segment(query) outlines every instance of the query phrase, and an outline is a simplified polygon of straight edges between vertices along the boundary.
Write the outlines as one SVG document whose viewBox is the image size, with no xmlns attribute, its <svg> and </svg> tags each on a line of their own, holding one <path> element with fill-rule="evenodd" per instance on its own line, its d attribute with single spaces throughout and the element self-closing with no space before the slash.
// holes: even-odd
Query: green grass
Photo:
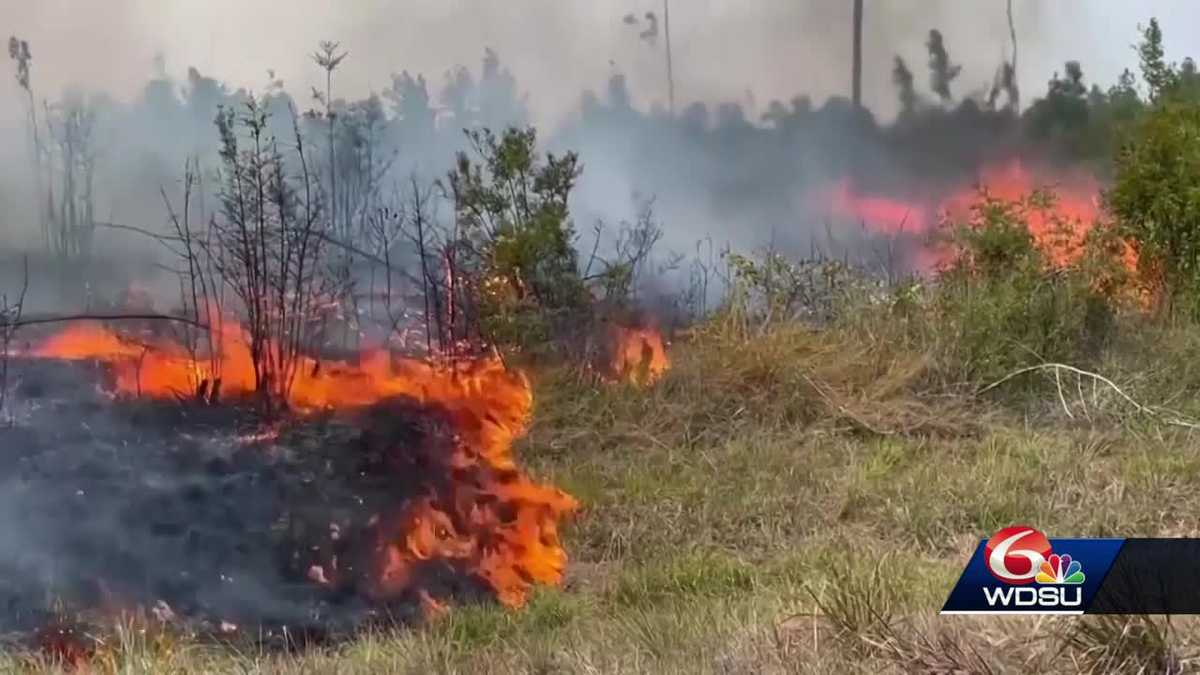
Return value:
<svg viewBox="0 0 1200 675">
<path fill-rule="evenodd" d="M 1195 625 L 1178 621 L 1168 630 L 1144 623 L 950 617 L 936 615 L 976 541 L 1004 525 L 1028 521 L 1054 536 L 1196 536 L 1200 529 L 1200 441 L 1188 431 L 1121 414 L 1111 402 L 1069 419 L 1055 397 L 1002 402 L 946 398 L 927 387 L 919 356 L 841 333 L 785 329 L 737 346 L 714 334 L 675 347 L 673 371 L 653 389 L 586 384 L 563 370 L 537 373 L 536 422 L 520 449 L 521 460 L 537 477 L 559 484 L 582 500 L 584 510 L 565 530 L 571 561 L 563 589 L 543 589 L 519 612 L 491 606 L 457 607 L 430 625 L 364 634 L 350 644 L 287 655 L 238 650 L 128 627 L 107 640 L 96 663 L 98 673 L 631 673 L 1030 672 L 1162 672 L 1162 665 L 1187 664 L 1197 645 Z M 39 656 L 16 650 L 0 656 L 0 672 L 54 672 Z"/>
</svg>

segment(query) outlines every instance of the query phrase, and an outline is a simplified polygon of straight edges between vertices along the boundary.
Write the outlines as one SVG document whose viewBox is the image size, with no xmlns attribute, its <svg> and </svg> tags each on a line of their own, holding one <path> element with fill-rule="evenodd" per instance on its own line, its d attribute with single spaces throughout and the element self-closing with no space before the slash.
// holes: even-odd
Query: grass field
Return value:
<svg viewBox="0 0 1200 675">
<path fill-rule="evenodd" d="M 566 532 L 571 560 L 564 588 L 543 590 L 520 612 L 494 607 L 457 607 L 429 625 L 363 635 L 350 644 L 286 654 L 200 643 L 135 622 L 116 627 L 92 663 L 96 673 L 593 673 L 626 672 L 729 673 L 930 672 L 1184 672 L 1195 645 L 1186 621 L 939 617 L 937 612 L 978 539 L 1015 522 L 1029 522 L 1053 536 L 1200 536 L 1199 445 L 1188 429 L 1131 410 L 1113 391 L 1065 376 L 1042 393 L 972 397 L 927 386 L 929 372 L 917 356 L 842 332 L 787 328 L 735 345 L 716 335 L 678 342 L 669 376 L 652 388 L 586 383 L 563 369 L 537 372 L 535 424 L 519 452 L 534 474 L 576 494 L 585 507 Z M 15 649 L 0 660 L 4 672 L 54 672 L 55 665 Z M 1110 367 L 1144 374 L 1129 393 L 1146 390 L 1153 375 L 1130 349 L 1127 361 Z M 1171 372 L 1178 393 L 1188 389 L 1186 368 Z"/>
</svg>

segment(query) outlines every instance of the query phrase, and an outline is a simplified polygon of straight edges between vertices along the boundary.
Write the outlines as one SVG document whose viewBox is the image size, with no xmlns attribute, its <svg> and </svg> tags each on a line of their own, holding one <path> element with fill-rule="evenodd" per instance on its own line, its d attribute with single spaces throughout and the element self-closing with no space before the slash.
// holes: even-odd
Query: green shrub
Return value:
<svg viewBox="0 0 1200 675">
<path fill-rule="evenodd" d="M 1143 31 L 1143 41 L 1138 47 L 1142 73 L 1153 104 L 1138 114 L 1122 135 L 1121 143 L 1114 159 L 1115 183 L 1108 196 L 1108 206 L 1120 225 L 1120 233 L 1136 247 L 1141 275 L 1161 284 L 1167 311 L 1181 311 L 1191 318 L 1200 318 L 1200 78 L 1194 62 L 1188 59 L 1180 67 L 1165 61 L 1161 30 L 1153 19 Z"/>
<path fill-rule="evenodd" d="M 491 343 L 520 346 L 544 343 L 554 332 L 555 322 L 586 310 L 590 299 L 579 270 L 574 242 L 575 232 L 568 208 L 569 197 L 581 170 L 576 153 L 538 155 L 535 130 L 510 128 L 498 136 L 488 129 L 466 131 L 473 154 L 462 152 L 447 180 L 461 237 L 457 265 L 477 291 L 473 298 L 480 330 Z"/>
<path fill-rule="evenodd" d="M 949 235 L 956 254 L 940 273 L 929 311 L 943 373 L 959 381 L 972 382 L 991 381 L 1021 367 L 1055 361 L 1077 364 L 1094 360 L 1113 331 L 1116 297 L 1112 284 L 1099 284 L 1104 241 L 1099 235 L 1088 238 L 1084 258 L 1068 265 L 1052 262 L 1030 232 L 1028 223 L 1035 210 L 1040 217 L 1061 227 L 1070 225 L 1053 217 L 1053 196 L 1039 191 L 1019 201 L 1000 200 L 983 193 L 968 223 L 955 227 Z M 1107 266 L 1105 280 L 1113 278 Z"/>
</svg>

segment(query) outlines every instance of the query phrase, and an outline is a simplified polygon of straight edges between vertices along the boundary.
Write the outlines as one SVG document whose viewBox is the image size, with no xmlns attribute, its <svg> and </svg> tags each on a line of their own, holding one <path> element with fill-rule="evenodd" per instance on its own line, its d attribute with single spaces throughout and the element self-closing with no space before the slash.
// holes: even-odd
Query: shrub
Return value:
<svg viewBox="0 0 1200 675">
<path fill-rule="evenodd" d="M 724 256 L 730 268 L 731 288 L 718 317 L 744 335 L 753 327 L 763 332 L 772 326 L 798 321 L 810 325 L 830 325 L 849 307 L 857 305 L 855 300 L 879 288 L 879 284 L 870 279 L 864 272 L 840 261 L 820 258 L 793 260 L 769 249 L 757 259 L 729 252 Z"/>
<path fill-rule="evenodd" d="M 462 243 L 456 271 L 468 279 L 467 289 L 474 287 L 478 327 L 489 342 L 519 346 L 543 342 L 553 333 L 555 323 L 587 307 L 588 295 L 580 274 L 574 242 L 575 232 L 569 216 L 568 199 L 580 172 L 577 154 L 537 156 L 535 130 L 510 128 L 498 136 L 488 130 L 466 131 L 474 156 L 461 152 L 448 180 Z"/>
<path fill-rule="evenodd" d="M 1160 272 L 1163 277 L 1169 308 L 1184 309 L 1194 317 L 1200 316 L 1200 302 L 1196 292 L 1200 284 L 1200 106 L 1185 103 L 1167 102 L 1143 116 L 1119 151 L 1116 160 L 1117 175 L 1115 184 L 1109 195 L 1109 206 L 1120 222 L 1122 233 L 1136 243 L 1139 251 L 1139 262 L 1145 274 Z"/>
<path fill-rule="evenodd" d="M 1050 260 L 1044 245 L 1035 239 L 1027 224 L 1036 210 L 1039 217 L 1063 229 L 1071 225 L 1053 215 L 1053 196 L 1040 191 L 1018 201 L 999 200 L 984 192 L 967 223 L 949 229 L 954 256 L 940 272 L 929 315 L 943 372 L 958 381 L 977 382 L 995 380 L 1018 368 L 1050 361 L 1074 363 L 1095 360 L 1111 333 L 1117 302 L 1116 274 L 1106 247 L 1112 243 L 1099 234 L 1087 238 L 1082 258 L 1066 263 Z"/>
<path fill-rule="evenodd" d="M 1141 275 L 1161 283 L 1167 311 L 1181 310 L 1193 318 L 1200 317 L 1200 150 L 1200 79 L 1194 62 L 1188 59 L 1180 66 L 1165 61 L 1162 34 L 1157 22 L 1151 19 L 1138 48 L 1142 73 L 1152 105 L 1136 116 L 1125 132 L 1115 158 L 1116 181 L 1108 197 L 1108 206 L 1120 224 L 1121 234 L 1136 246 Z"/>
</svg>

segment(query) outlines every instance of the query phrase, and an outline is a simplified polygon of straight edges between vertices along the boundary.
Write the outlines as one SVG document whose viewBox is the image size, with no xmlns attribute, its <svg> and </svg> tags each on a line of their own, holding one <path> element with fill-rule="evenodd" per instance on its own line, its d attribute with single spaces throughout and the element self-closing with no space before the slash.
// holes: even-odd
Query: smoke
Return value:
<svg viewBox="0 0 1200 675">
<path fill-rule="evenodd" d="M 116 0 L 104 3 L 11 0 L 0 7 L 0 25 L 31 43 L 38 115 L 48 114 L 42 104 L 77 96 L 97 109 L 95 219 L 163 231 L 167 215 L 160 189 L 176 199 L 183 162 L 190 155 L 212 153 L 214 105 L 237 100 L 239 91 L 275 92 L 279 110 L 287 111 L 283 90 L 300 112 L 315 105 L 308 92 L 324 86 L 323 72 L 310 59 L 319 40 L 336 39 L 350 55 L 335 74 L 335 97 L 352 102 L 379 91 L 390 117 L 401 116 L 402 106 L 387 96 L 394 74 L 409 73 L 442 121 L 438 133 L 419 135 L 412 114 L 391 129 L 387 141 L 398 156 L 391 178 L 403 180 L 414 168 L 431 180 L 462 146 L 454 96 L 465 65 L 478 86 L 476 106 L 491 105 L 474 123 L 536 123 L 548 147 L 579 150 L 585 169 L 574 206 L 580 232 L 589 233 L 593 222 L 630 220 L 652 197 L 670 249 L 686 252 L 705 236 L 743 248 L 781 241 L 803 246 L 828 227 L 828 214 L 812 204 L 810 192 L 851 172 L 868 182 L 912 189 L 958 171 L 964 177 L 1010 135 L 996 136 L 994 120 L 959 119 L 949 141 L 931 129 L 899 139 L 857 115 L 836 98 L 848 93 L 850 74 L 850 3 L 841 2 L 694 0 L 672 4 L 669 16 L 678 120 L 666 121 L 665 23 L 661 0 L 554 3 L 529 0 L 495 3 L 477 0 L 244 2 L 166 3 L 149 0 Z M 985 99 L 1010 48 L 1003 0 L 916 2 L 869 3 L 864 24 L 864 102 L 881 125 L 893 120 L 902 107 L 893 79 L 896 57 L 904 58 L 915 80 L 909 101 L 935 101 L 926 42 L 935 28 L 953 77 L 953 107 L 965 98 Z M 1028 104 L 1067 59 L 1082 62 L 1088 83 L 1113 83 L 1122 68 L 1133 66 L 1137 24 L 1157 14 L 1167 30 L 1168 47 L 1187 44 L 1200 19 L 1200 6 L 1166 0 L 1103 9 L 1084 0 L 1053 3 L 1014 1 L 1021 64 L 1016 81 Z M 0 83 L 0 245 L 38 249 L 25 131 L 26 98 L 13 76 Z M 163 255 L 155 243 L 109 232 L 95 238 L 102 252 L 150 263 Z M 491 76 L 481 58 L 487 48 L 499 56 Z"/>
<path fill-rule="evenodd" d="M 320 39 L 339 39 L 352 55 L 341 84 L 356 97 L 387 82 L 388 74 L 406 69 L 436 77 L 453 64 L 474 62 L 484 45 L 496 48 L 536 94 L 538 122 L 553 123 L 572 110 L 579 90 L 604 80 L 612 63 L 633 76 L 635 93 L 665 102 L 663 58 L 637 36 L 645 26 L 629 27 L 621 21 L 627 15 L 661 14 L 661 0 L 550 3 L 532 0 L 492 3 L 479 0 L 424 0 L 402 3 L 372 0 L 348 4 L 322 0 L 180 3 L 131 0 L 80 4 L 67 0 L 11 1 L 0 7 L 0 25 L 32 42 L 43 93 L 81 84 L 124 98 L 135 96 L 162 56 L 167 72 L 181 79 L 189 66 L 215 74 L 235 87 L 261 86 L 271 68 L 297 93 L 319 83 L 319 74 L 306 57 Z M 762 101 L 806 92 L 816 100 L 848 91 L 850 4 L 842 2 L 677 0 L 670 15 L 679 94 L 684 101 L 738 99 L 749 89 Z M 1084 0 L 1050 3 L 1017 0 L 1013 8 L 1023 49 L 1022 88 L 1039 89 L 1056 66 L 1073 57 L 1087 64 L 1099 80 L 1111 82 L 1128 63 L 1136 24 L 1156 15 L 1171 29 L 1175 45 L 1189 44 L 1200 9 L 1180 0 L 1158 0 L 1133 6 L 1101 7 Z M 866 102 L 873 108 L 891 103 L 888 66 L 894 53 L 921 63 L 928 29 L 939 28 L 964 69 L 963 82 L 986 83 L 1008 42 L 1004 0 L 910 1 L 869 4 L 864 24 Z M 1086 41 L 1061 39 L 1068 34 L 1090 36 Z"/>
</svg>

